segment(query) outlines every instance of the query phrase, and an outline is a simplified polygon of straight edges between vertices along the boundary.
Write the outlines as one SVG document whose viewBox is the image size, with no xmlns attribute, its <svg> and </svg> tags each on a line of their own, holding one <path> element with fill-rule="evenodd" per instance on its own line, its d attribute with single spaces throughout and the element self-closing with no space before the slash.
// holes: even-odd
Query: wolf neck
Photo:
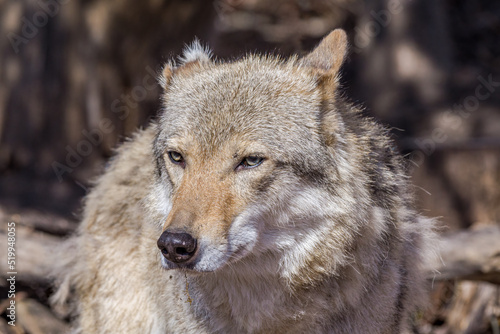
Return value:
<svg viewBox="0 0 500 334">
<path fill-rule="evenodd" d="M 213 332 L 238 332 L 242 333 L 251 332 L 268 332 L 273 330 L 270 324 L 278 325 L 282 330 L 284 326 L 289 326 L 301 320 L 302 312 L 307 301 L 304 297 L 299 300 L 295 297 L 293 291 L 279 275 L 279 267 L 270 263 L 279 263 L 274 260 L 266 263 L 252 265 L 241 263 L 230 265 L 218 272 L 189 277 L 189 292 L 196 312 L 201 318 L 209 319 L 207 324 Z M 258 271 L 249 271 L 248 268 L 258 268 Z"/>
</svg>

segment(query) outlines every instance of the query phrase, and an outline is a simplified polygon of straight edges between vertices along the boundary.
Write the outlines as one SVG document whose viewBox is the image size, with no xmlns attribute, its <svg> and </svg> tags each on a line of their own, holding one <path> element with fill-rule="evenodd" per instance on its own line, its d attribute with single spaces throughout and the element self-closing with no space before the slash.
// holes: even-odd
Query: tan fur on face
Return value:
<svg viewBox="0 0 500 334">
<path fill-rule="evenodd" d="M 257 168 L 245 170 L 236 170 L 242 159 L 254 153 L 252 146 L 248 141 L 228 140 L 228 143 L 239 143 L 239 145 L 227 144 L 215 150 L 206 150 L 195 138 L 188 136 L 185 142 L 175 141 L 177 147 L 182 147 L 182 153 L 186 164 L 185 169 L 172 163 L 166 155 L 165 160 L 167 172 L 172 176 L 173 187 L 172 208 L 163 226 L 163 230 L 167 229 L 192 233 L 195 238 L 203 237 L 213 240 L 224 239 L 231 224 L 235 217 L 240 214 L 252 199 L 252 195 L 244 190 L 250 181 L 257 182 L 269 172 L 270 161 Z"/>
<path fill-rule="evenodd" d="M 189 164 L 183 172 L 180 184 L 174 185 L 174 192 L 172 208 L 162 229 L 181 230 L 192 233 L 195 238 L 203 236 L 213 239 L 224 236 L 237 211 L 244 203 L 232 190 L 233 181 L 232 176 L 232 170 L 228 171 L 221 168 L 228 159 L 221 154 L 206 161 L 200 156 L 189 157 Z M 170 166 L 170 168 L 180 168 L 177 166 Z"/>
</svg>

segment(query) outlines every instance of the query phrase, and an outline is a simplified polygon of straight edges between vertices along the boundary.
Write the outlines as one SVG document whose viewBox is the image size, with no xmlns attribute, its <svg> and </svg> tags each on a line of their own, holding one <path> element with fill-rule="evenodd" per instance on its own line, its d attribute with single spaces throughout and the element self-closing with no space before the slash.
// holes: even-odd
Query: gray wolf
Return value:
<svg viewBox="0 0 500 334">
<path fill-rule="evenodd" d="M 180 64 L 167 63 L 159 80 L 164 89 L 162 110 L 157 120 L 119 148 L 116 155 L 87 198 L 81 226 L 63 249 L 56 302 L 74 293 L 76 309 L 75 331 L 86 333 L 400 333 L 404 331 L 424 292 L 423 266 L 429 239 L 432 235 L 432 222 L 419 216 L 413 208 L 410 187 L 402 158 L 397 154 L 387 129 L 366 116 L 342 96 L 339 87 L 339 70 L 346 55 L 347 39 L 343 30 L 333 30 L 308 56 L 285 59 L 264 55 L 250 55 L 232 62 L 213 61 L 209 52 L 196 42 L 184 52 Z"/>
</svg>

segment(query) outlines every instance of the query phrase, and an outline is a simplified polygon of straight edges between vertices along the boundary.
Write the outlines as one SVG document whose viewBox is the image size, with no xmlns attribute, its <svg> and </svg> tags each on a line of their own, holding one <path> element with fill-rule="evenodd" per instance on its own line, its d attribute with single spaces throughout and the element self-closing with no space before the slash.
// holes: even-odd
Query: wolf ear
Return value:
<svg viewBox="0 0 500 334">
<path fill-rule="evenodd" d="M 180 66 L 175 66 L 172 62 L 168 62 L 164 67 L 160 76 L 159 81 L 162 87 L 166 90 L 174 74 L 189 74 L 194 72 L 198 69 L 201 69 L 203 65 L 211 62 L 212 53 L 209 48 L 202 46 L 199 39 L 195 38 L 191 45 L 185 47 L 182 54 L 179 58 Z"/>
<path fill-rule="evenodd" d="M 317 71 L 320 76 L 324 77 L 335 78 L 344 60 L 348 48 L 347 37 L 345 31 L 341 29 L 336 29 L 326 36 L 314 50 L 299 61 L 301 65 L 310 67 Z"/>
<path fill-rule="evenodd" d="M 332 101 L 335 99 L 335 93 L 338 83 L 338 73 L 346 55 L 348 46 L 346 33 L 341 29 L 336 29 L 326 36 L 314 50 L 299 61 L 301 65 L 311 68 L 318 76 L 318 84 L 321 88 L 323 100 Z M 321 128 L 324 138 L 325 144 L 330 147 L 334 145 L 337 141 L 337 137 L 343 130 L 343 126 L 338 114 L 326 111 L 322 113 Z"/>
</svg>

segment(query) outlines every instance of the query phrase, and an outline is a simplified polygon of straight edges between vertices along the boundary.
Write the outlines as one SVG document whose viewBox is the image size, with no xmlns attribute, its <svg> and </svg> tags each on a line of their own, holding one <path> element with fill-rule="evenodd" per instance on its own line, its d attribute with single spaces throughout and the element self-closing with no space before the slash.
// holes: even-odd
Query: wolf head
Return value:
<svg viewBox="0 0 500 334">
<path fill-rule="evenodd" d="M 316 250 L 321 247 L 346 248 L 355 228 L 343 223 L 346 207 L 354 203 L 347 179 L 342 181 L 343 169 L 349 169 L 341 160 L 346 158 L 339 153 L 344 141 L 343 122 L 335 108 L 339 69 L 345 56 L 347 45 L 345 32 L 335 29 L 311 53 L 300 59 L 296 57 L 286 60 L 268 56 L 248 56 L 235 62 L 223 63 L 211 60 L 210 54 L 196 42 L 185 53 L 180 66 L 167 65 L 160 80 L 164 88 L 163 106 L 154 147 L 157 169 L 157 194 L 162 194 L 159 201 L 164 214 L 163 232 L 157 243 L 163 254 L 162 263 L 166 269 L 182 268 L 197 271 L 213 271 L 246 258 L 264 256 L 275 256 L 282 267 L 292 271 L 306 264 L 313 266 L 321 256 Z M 336 245 L 323 245 L 323 233 L 335 233 L 338 237 Z M 342 183 L 344 188 L 336 189 L 335 183 Z M 319 224 L 327 219 L 331 224 Z"/>
</svg>

